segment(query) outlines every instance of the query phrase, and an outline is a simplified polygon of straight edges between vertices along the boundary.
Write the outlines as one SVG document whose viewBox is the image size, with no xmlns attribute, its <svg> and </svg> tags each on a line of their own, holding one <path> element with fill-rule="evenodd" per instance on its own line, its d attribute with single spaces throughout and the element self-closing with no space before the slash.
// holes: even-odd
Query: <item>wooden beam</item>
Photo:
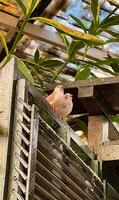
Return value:
<svg viewBox="0 0 119 200">
<path fill-rule="evenodd" d="M 59 47 L 65 50 L 66 49 L 64 44 L 63 43 L 61 39 L 56 33 L 49 30 L 47 30 L 42 28 L 38 25 L 30 24 L 32 23 L 27 23 L 27 24 L 24 30 L 24 34 L 25 34 L 33 38 L 34 39 L 40 40 L 46 43 L 53 45 L 57 47 Z M 17 31 L 19 30 L 17 26 L 18 22 L 18 18 L 15 17 L 5 13 L 1 12 L 0 13 L 0 25 L 4 26 L 10 29 Z M 95 60 L 102 59 L 107 56 L 107 53 L 105 51 L 98 49 L 94 48 L 90 48 L 87 53 L 87 58 Z M 78 54 L 82 56 L 84 52 L 84 49 L 81 49 Z M 114 54 L 111 55 L 114 56 Z"/>
<path fill-rule="evenodd" d="M 119 152 L 118 154 L 119 150 L 119 145 L 106 145 L 104 146 L 103 146 L 99 149 L 98 154 L 98 158 L 99 160 L 108 161 L 115 160 L 119 160 Z"/>
</svg>

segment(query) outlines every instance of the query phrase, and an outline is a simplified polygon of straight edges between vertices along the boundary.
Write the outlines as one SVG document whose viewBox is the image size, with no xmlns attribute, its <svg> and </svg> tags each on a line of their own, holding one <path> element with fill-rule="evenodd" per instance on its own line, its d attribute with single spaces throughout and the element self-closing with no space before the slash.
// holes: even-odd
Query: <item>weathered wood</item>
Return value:
<svg viewBox="0 0 119 200">
<path fill-rule="evenodd" d="M 118 154 L 119 150 L 119 145 L 110 145 L 112 144 L 109 145 L 101 146 L 98 151 L 98 157 L 97 155 L 98 159 L 99 160 L 108 161 L 115 160 L 119 160 L 119 152 Z"/>
<path fill-rule="evenodd" d="M 115 76 L 117 77 L 110 77 L 95 79 L 96 78 L 86 79 L 88 80 L 75 81 L 71 82 L 71 81 L 64 83 L 63 84 L 66 89 L 73 88 L 77 88 L 81 89 L 79 88 L 84 87 L 95 86 L 102 85 L 115 84 L 119 84 L 119 76 Z M 53 90 L 57 84 L 56 83 L 54 84 L 46 84 L 46 88 L 47 92 L 49 90 Z"/>
<path fill-rule="evenodd" d="M 94 91 L 94 87 L 92 86 L 87 86 L 85 87 L 80 87 L 78 90 L 78 98 L 89 97 L 93 96 L 94 92 L 93 89 Z"/>
<path fill-rule="evenodd" d="M 0 72 L 0 82 L 1 80 L 0 89 L 0 111 L 2 111 L 0 114 L 0 199 L 2 200 L 3 198 L 3 194 L 5 181 L 5 177 L 7 165 L 7 158 L 9 138 L 10 124 L 11 111 L 12 101 L 13 88 L 14 72 L 14 59 L 12 59 Z"/>
<path fill-rule="evenodd" d="M 10 200 L 14 200 L 14 194 L 17 193 L 18 187 L 18 186 L 15 180 L 15 177 L 18 177 L 19 172 L 15 169 L 19 169 L 19 159 L 18 159 L 20 155 L 20 149 L 18 145 L 16 144 L 20 144 L 22 139 L 21 137 L 22 129 L 22 128 L 18 122 L 18 120 L 23 120 L 23 116 L 19 111 L 20 109 L 23 113 L 23 104 L 20 103 L 19 98 L 25 99 L 25 81 L 26 80 L 22 79 L 18 81 L 16 89 L 17 91 L 15 99 L 15 110 L 14 127 L 14 131 L 12 141 L 12 151 L 11 155 L 12 159 L 11 163 L 11 167 L 9 181 L 9 189 L 8 194 L 9 194 L 7 198 Z M 13 190 L 14 188 L 14 192 L 12 192 Z"/>
<path fill-rule="evenodd" d="M 97 155 L 98 150 L 101 148 L 102 142 L 102 141 L 105 142 L 103 141 L 108 141 L 108 123 L 107 119 L 103 116 L 90 116 L 88 120 L 88 144 L 91 149 L 94 150 L 94 151 Z"/>
<path fill-rule="evenodd" d="M 61 39 L 56 33 L 49 30 L 46 30 L 37 25 L 36 25 L 29 23 L 28 22 L 24 30 L 24 34 L 25 34 L 35 39 L 37 39 L 53 45 L 59 47 L 63 49 L 66 49 L 64 44 L 63 43 Z M 18 20 L 17 18 L 5 13 L 1 12 L 0 13 L 0 23 L 1 25 L 9 28 L 10 29 L 15 29 L 15 31 L 18 31 L 18 26 L 17 28 Z M 94 60 L 98 60 L 98 58 L 103 59 L 107 56 L 107 53 L 105 51 L 94 48 L 89 48 L 87 52 L 86 57 Z M 84 49 L 82 49 L 79 51 L 79 55 L 83 55 L 84 53 Z M 114 55 L 115 54 L 111 55 L 114 56 Z"/>
</svg>

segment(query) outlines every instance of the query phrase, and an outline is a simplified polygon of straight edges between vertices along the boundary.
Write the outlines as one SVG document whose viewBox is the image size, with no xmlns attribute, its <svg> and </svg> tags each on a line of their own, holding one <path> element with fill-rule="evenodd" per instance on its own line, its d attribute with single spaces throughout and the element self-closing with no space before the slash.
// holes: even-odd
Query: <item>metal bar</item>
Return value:
<svg viewBox="0 0 119 200">
<path fill-rule="evenodd" d="M 27 158 L 29 156 L 29 154 L 17 141 L 16 144 L 19 148 L 24 154 Z"/>
<path fill-rule="evenodd" d="M 35 200 L 44 200 L 42 199 L 38 196 L 35 194 L 34 197 Z"/>
<path fill-rule="evenodd" d="M 74 176 L 74 177 L 78 182 L 79 185 L 84 185 L 87 189 L 88 187 L 90 191 L 92 194 L 92 188 L 89 188 L 89 187 L 85 182 L 83 177 L 82 176 L 81 174 L 80 176 L 80 172 L 76 171 L 72 171 L 71 168 L 70 168 L 56 155 L 52 152 L 51 152 L 55 159 L 56 157 L 57 159 L 57 161 L 65 168 L 63 169 L 67 169 L 65 170 L 70 173 L 70 174 Z M 72 183 L 74 187 L 75 186 L 78 190 L 80 190 L 79 186 L 77 188 L 75 183 Z M 51 160 L 50 162 L 48 158 L 45 157 L 45 160 L 46 158 L 48 162 L 49 161 L 51 164 Z M 42 155 L 44 155 L 39 151 L 37 150 L 38 153 Z M 93 194 L 94 195 L 97 197 L 97 196 L 94 191 Z M 99 197 L 98 199 L 100 199 Z M 48 148 L 49 150 L 49 147 Z"/>
<path fill-rule="evenodd" d="M 28 147 L 30 143 L 30 142 L 23 134 L 21 131 L 17 130 L 16 132 L 17 136 L 18 134 L 20 138 L 25 142 Z"/>
<path fill-rule="evenodd" d="M 17 183 L 20 188 L 24 194 L 26 193 L 26 189 L 24 185 L 25 184 L 23 184 L 18 180 L 16 180 Z"/>
<path fill-rule="evenodd" d="M 60 175 L 70 182 L 70 185 L 71 183 L 73 187 L 74 186 L 78 191 L 79 189 L 78 183 L 80 186 L 81 187 L 83 187 L 83 190 L 87 188 L 89 188 L 90 190 L 91 194 L 95 194 L 95 191 L 92 192 L 92 186 L 91 189 L 90 188 L 91 187 L 87 186 L 86 182 L 82 179 L 81 178 L 79 175 L 79 173 L 74 173 L 76 172 L 72 171 L 71 170 L 64 162 L 62 166 L 66 169 L 66 171 L 70 173 L 71 175 L 75 177 L 76 181 L 76 183 L 69 178 L 69 176 L 68 176 L 62 172 L 60 168 L 57 166 L 51 161 L 42 153 L 40 151 L 37 153 L 39 153 L 43 160 L 47 161 L 48 165 L 52 166 L 54 170 L 55 169 L 56 169 Z M 103 193 L 101 193 L 103 192 L 99 190 L 96 185 L 93 185 L 93 188 L 96 189 L 97 192 L 100 193 L 101 197 Z M 91 183 L 89 184 L 91 185 Z"/>
<path fill-rule="evenodd" d="M 46 189 L 48 185 L 50 188 L 55 190 L 57 194 L 59 194 L 61 197 L 62 198 L 66 200 L 71 200 L 69 197 L 64 194 L 62 193 L 64 192 L 62 192 L 55 186 L 51 183 L 45 178 L 40 174 L 39 175 L 36 171 L 36 176 L 40 179 L 38 180 L 42 180 L 47 186 L 46 185 Z M 78 199 L 80 200 L 80 198 Z"/>
<path fill-rule="evenodd" d="M 78 164 L 79 162 L 82 166 L 83 165 L 84 169 L 85 167 L 87 171 L 87 168 L 89 173 L 90 171 L 90 174 L 94 176 L 95 175 L 95 179 L 97 180 L 99 184 L 101 184 L 102 187 L 102 184 L 99 178 L 99 177 L 96 176 L 96 174 L 94 174 L 94 173 L 81 159 L 77 156 L 75 154 L 72 150 L 72 149 L 68 147 L 66 143 L 60 138 L 50 126 L 46 124 L 44 120 L 39 116 L 40 120 L 41 119 L 43 123 L 43 126 L 44 124 L 46 128 L 45 129 L 46 132 L 48 126 L 48 130 L 49 128 L 51 133 L 52 131 L 53 136 L 59 140 L 68 151 L 69 149 L 69 151 L 75 158 L 77 162 L 78 160 Z"/>
<path fill-rule="evenodd" d="M 43 194 L 51 200 L 58 200 L 54 197 L 48 192 L 39 185 L 35 183 L 36 188 L 41 192 L 39 193 L 42 193 Z"/>
<path fill-rule="evenodd" d="M 24 166 L 24 168 L 28 169 L 26 168 L 28 168 L 28 163 L 20 157 L 19 158 L 20 163 Z"/>
<path fill-rule="evenodd" d="M 28 166 L 29 164 L 28 169 L 28 176 L 26 190 L 26 200 L 29 200 L 33 198 L 34 194 L 35 177 L 36 165 L 35 166 L 36 156 L 37 156 L 36 153 L 37 146 L 38 134 L 39 121 L 38 117 L 39 111 L 38 113 L 38 109 L 33 103 L 31 111 L 31 122 L 30 139 L 30 144 L 29 155 Z"/>
<path fill-rule="evenodd" d="M 40 169 L 41 167 L 46 173 L 47 171 L 48 175 L 50 175 L 53 179 L 54 180 L 55 179 L 58 183 L 58 185 L 59 183 L 62 188 L 63 186 L 63 190 L 64 189 L 68 192 L 75 198 L 77 199 L 78 197 L 79 199 L 80 200 L 82 199 L 74 192 L 73 193 L 73 189 L 72 191 L 68 186 L 67 188 L 67 185 L 62 182 L 57 176 L 50 172 L 47 168 L 37 161 L 37 163 Z M 82 195 L 84 195 L 90 200 L 92 199 L 86 194 L 86 193 L 82 192 L 80 188 L 79 187 L 79 191 L 82 193 L 84 194 Z"/>
<path fill-rule="evenodd" d="M 24 130 L 29 134 L 30 134 L 30 131 L 22 121 L 18 119 L 17 121 Z"/>
<path fill-rule="evenodd" d="M 30 123 L 31 119 L 25 114 L 27 113 L 24 113 L 19 107 L 18 110 L 29 123 Z"/>
<path fill-rule="evenodd" d="M 105 180 L 103 180 L 103 184 L 104 192 L 104 200 L 108 200 L 107 197 L 107 181 Z"/>
<path fill-rule="evenodd" d="M 25 108 L 29 111 L 31 111 L 31 106 L 24 102 L 22 98 L 20 97 L 19 96 L 18 101 L 20 101 L 22 103 Z"/>
<path fill-rule="evenodd" d="M 64 140 L 62 140 L 52 128 L 43 120 L 41 116 L 39 116 L 40 119 L 42 124 L 51 132 L 52 132 L 52 135 L 53 133 L 55 137 L 60 140 L 63 145 L 64 145 L 67 150 L 68 148 L 70 152 L 74 154 L 72 155 L 75 155 L 76 159 L 81 162 L 79 163 L 83 163 L 81 164 L 84 165 L 86 168 L 86 164 L 77 156 L 76 156 L 70 147 L 68 147 Z M 91 152 L 90 148 L 89 151 L 87 146 L 87 151 L 84 146 L 80 145 L 80 146 L 85 153 L 85 149 L 87 154 L 88 152 L 88 156 L 92 159 L 96 158 L 95 157 L 95 155 Z M 70 135 L 72 132 L 72 136 L 74 134 L 72 129 L 70 127 L 69 128 L 67 124 L 67 129 L 68 127 L 71 131 L 70 130 Z M 90 170 L 91 172 L 91 169 Z"/>
</svg>

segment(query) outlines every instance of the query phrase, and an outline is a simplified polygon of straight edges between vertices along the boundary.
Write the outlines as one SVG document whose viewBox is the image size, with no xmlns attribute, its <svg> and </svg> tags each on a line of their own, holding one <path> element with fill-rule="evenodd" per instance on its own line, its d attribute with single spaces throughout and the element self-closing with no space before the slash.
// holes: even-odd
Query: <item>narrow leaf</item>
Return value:
<svg viewBox="0 0 119 200">
<path fill-rule="evenodd" d="M 6 42 L 4 35 L 1 31 L 0 34 L 0 39 L 5 50 L 7 57 L 9 54 L 9 52 Z"/>
<path fill-rule="evenodd" d="M 104 30 L 112 26 L 118 25 L 119 23 L 119 15 L 115 15 L 117 16 L 113 16 L 105 20 L 101 23 L 99 27 L 103 28 L 103 30 Z"/>
<path fill-rule="evenodd" d="M 34 57 L 34 62 L 37 63 L 38 63 L 39 59 L 39 52 L 38 48 L 35 52 Z"/>
<path fill-rule="evenodd" d="M 119 64 L 118 64 L 114 62 L 112 57 L 108 54 L 108 56 L 111 60 L 112 58 L 112 63 L 110 65 L 112 68 L 114 72 L 119 73 Z"/>
<path fill-rule="evenodd" d="M 59 30 L 72 37 L 73 39 L 74 37 L 77 41 L 79 39 L 84 41 L 93 45 L 93 44 L 98 45 L 103 45 L 106 43 L 98 37 L 87 33 L 83 33 L 77 30 L 75 30 L 67 26 L 62 24 L 57 21 L 54 20 L 41 17 L 35 17 L 30 19 L 34 20 L 38 20 L 47 24 L 54 27 Z"/>
<path fill-rule="evenodd" d="M 77 40 L 72 40 L 71 44 L 69 46 L 68 51 L 68 55 L 71 59 L 77 52 L 77 51 L 85 46 L 85 43 L 81 41 Z"/>
<path fill-rule="evenodd" d="M 110 5 L 118 7 L 117 6 L 119 7 L 119 2 L 118 4 L 117 0 L 107 0 L 110 4 Z"/>
<path fill-rule="evenodd" d="M 67 48 L 67 50 L 69 46 L 69 42 L 66 36 L 66 35 L 59 31 L 58 32 L 59 36 L 61 37 L 62 41 L 65 45 Z"/>
<path fill-rule="evenodd" d="M 28 13 L 32 8 L 32 11 L 35 9 L 41 0 L 26 0 L 27 4 L 26 8 L 27 12 Z"/>
<path fill-rule="evenodd" d="M 98 68 L 96 65 L 96 67 L 102 71 L 110 74 L 114 76 L 118 75 L 111 70 L 105 67 L 99 65 Z"/>
<path fill-rule="evenodd" d="M 80 71 L 81 70 L 78 70 L 76 76 L 75 80 L 84 80 L 88 78 L 91 72 L 90 68 L 88 67 L 86 67 L 86 68 Z"/>
<path fill-rule="evenodd" d="M 24 76 L 32 85 L 34 85 L 34 81 L 30 71 L 24 63 L 24 62 L 17 58 L 17 67 L 18 69 Z"/>
<path fill-rule="evenodd" d="M 16 0 L 16 1 L 25 15 L 26 15 L 26 8 L 24 4 L 23 5 L 23 0 Z"/>
<path fill-rule="evenodd" d="M 54 59 L 48 59 L 50 60 L 45 60 L 40 62 L 39 65 L 42 65 L 44 67 L 48 67 L 53 68 L 54 67 L 61 66 L 63 63 L 63 61 Z"/>
<path fill-rule="evenodd" d="M 84 25 L 81 20 L 76 17 L 72 15 L 69 16 L 72 18 L 76 23 L 77 21 L 78 26 L 79 24 L 80 26 L 84 31 L 86 34 L 87 31 Z"/>
<path fill-rule="evenodd" d="M 112 36 L 118 38 L 119 38 L 119 33 L 117 32 L 115 32 L 111 30 L 105 30 L 105 32 L 106 32 Z"/>
<path fill-rule="evenodd" d="M 100 0 L 90 0 L 91 11 L 92 11 L 93 16 L 94 20 L 94 24 L 97 25 L 99 21 L 99 17 L 100 7 Z"/>
</svg>

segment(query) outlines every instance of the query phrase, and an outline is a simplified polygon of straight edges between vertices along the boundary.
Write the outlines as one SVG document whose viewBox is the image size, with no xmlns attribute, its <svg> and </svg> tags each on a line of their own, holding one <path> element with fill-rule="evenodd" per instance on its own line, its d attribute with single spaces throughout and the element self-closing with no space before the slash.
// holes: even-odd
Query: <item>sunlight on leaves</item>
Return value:
<svg viewBox="0 0 119 200">
<path fill-rule="evenodd" d="M 18 70 L 22 73 L 20 74 L 23 74 L 26 79 L 33 85 L 34 85 L 34 80 L 29 69 L 27 67 L 24 62 L 17 58 L 17 66 Z"/>
</svg>

